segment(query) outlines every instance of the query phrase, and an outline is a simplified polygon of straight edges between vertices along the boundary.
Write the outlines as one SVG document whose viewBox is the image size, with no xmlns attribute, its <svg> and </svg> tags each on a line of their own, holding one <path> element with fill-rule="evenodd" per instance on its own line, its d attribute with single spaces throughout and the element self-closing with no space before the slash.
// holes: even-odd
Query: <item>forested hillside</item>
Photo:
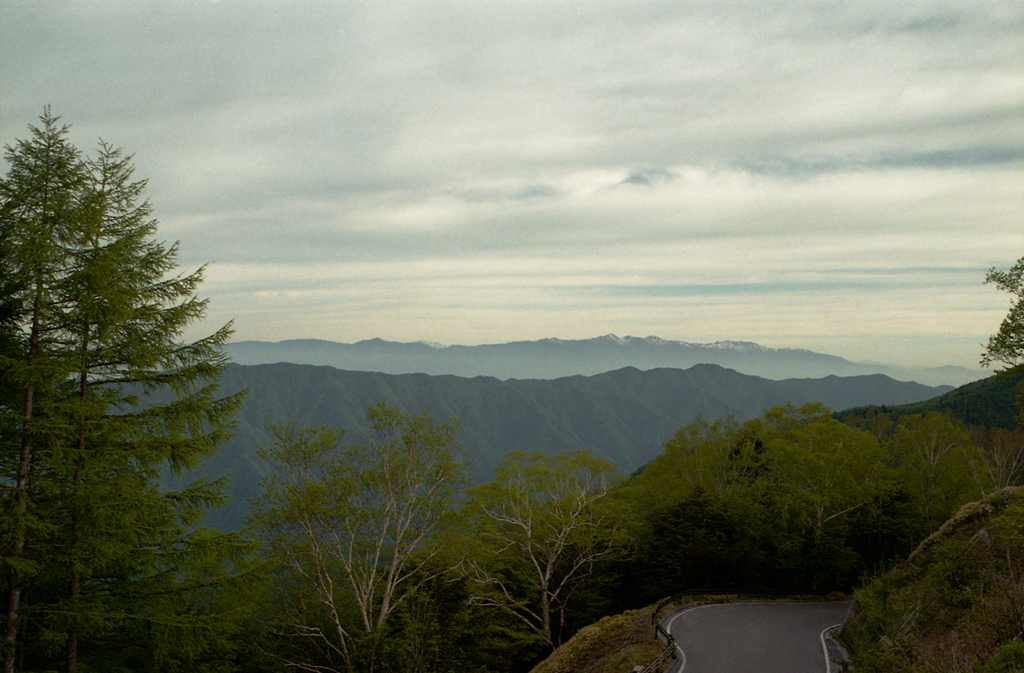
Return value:
<svg viewBox="0 0 1024 673">
<path fill-rule="evenodd" d="M 864 651 L 877 647 L 884 671 L 891 643 L 908 651 L 945 633 L 985 635 L 980 659 L 1020 634 L 1021 515 L 1012 487 L 1024 481 L 1024 447 L 1019 430 L 971 428 L 938 411 L 889 417 L 881 407 L 923 400 L 945 391 L 875 376 L 770 381 L 711 365 L 644 371 L 632 368 L 548 381 L 366 373 L 302 365 L 229 366 L 224 350 L 232 325 L 218 326 L 194 341 L 184 339 L 205 315 L 206 302 L 195 295 L 204 271 L 178 272 L 175 247 L 162 244 L 128 157 L 102 141 L 91 159 L 79 152 L 47 109 L 30 138 L 6 150 L 12 168 L 0 185 L 0 570 L 6 597 L 0 644 L 4 673 L 66 671 L 405 673 L 524 673 L 589 622 L 681 592 L 710 589 L 849 592 L 866 578 L 899 566 L 924 539 L 925 579 L 872 585 Z M 1024 357 L 1024 307 L 1019 302 L 989 347 L 989 356 L 1012 367 Z M 947 542 L 940 528 L 956 511 L 971 518 L 983 509 L 992 515 L 992 534 Z M 990 280 L 1024 298 L 1024 258 L 1008 273 L 990 272 Z M 829 408 L 876 405 L 844 424 Z"/>
<path fill-rule="evenodd" d="M 470 461 L 474 481 L 484 481 L 509 451 L 540 451 L 546 453 L 585 450 L 612 462 L 623 473 L 631 472 L 655 457 L 678 427 L 697 417 L 749 419 L 778 404 L 820 402 L 833 409 L 866 403 L 895 404 L 925 399 L 949 390 L 893 380 L 881 375 L 776 381 L 744 375 L 713 365 L 699 365 L 686 370 L 660 369 L 645 371 L 629 368 L 594 376 L 575 376 L 552 380 L 500 380 L 488 377 L 464 378 L 452 376 L 400 375 L 345 371 L 308 365 L 280 364 L 253 366 L 230 365 L 222 379 L 222 392 L 230 394 L 249 389 L 235 435 L 203 469 L 215 477 L 230 475 L 232 502 L 213 516 L 212 522 L 229 529 L 237 528 L 266 468 L 256 458 L 257 447 L 270 445 L 269 425 L 296 421 L 313 426 L 330 425 L 355 429 L 370 404 L 385 400 L 412 413 L 424 412 L 438 420 L 457 418 L 464 424 L 460 435 Z"/>
<path fill-rule="evenodd" d="M 894 673 L 937 670 L 1012 673 L 1024 670 L 1024 550 L 1024 491 L 1011 486 L 981 500 L 967 504 L 915 550 L 909 560 L 857 590 L 858 605 L 842 636 L 853 652 L 857 670 L 867 673 Z"/>
<path fill-rule="evenodd" d="M 880 411 L 895 419 L 908 414 L 922 414 L 930 412 L 946 413 L 973 427 L 999 428 L 1011 430 L 1020 428 L 1021 384 L 1024 374 L 1011 373 L 1003 375 L 994 375 L 978 381 L 964 385 L 956 389 L 924 401 L 897 405 L 888 405 L 881 409 L 876 406 L 854 408 L 839 412 L 840 417 L 853 416 L 864 418 Z"/>
</svg>

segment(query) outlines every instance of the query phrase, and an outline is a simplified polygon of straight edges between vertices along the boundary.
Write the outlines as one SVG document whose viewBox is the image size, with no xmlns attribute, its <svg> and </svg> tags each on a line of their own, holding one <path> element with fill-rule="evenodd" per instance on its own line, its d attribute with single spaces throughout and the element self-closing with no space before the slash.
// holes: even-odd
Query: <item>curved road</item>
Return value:
<svg viewBox="0 0 1024 673">
<path fill-rule="evenodd" d="M 822 636 L 825 629 L 844 623 L 853 602 L 789 602 L 757 601 L 706 605 L 683 609 L 667 617 L 662 623 L 675 639 L 678 650 L 677 660 L 669 671 L 691 673 L 826 673 L 830 670 Z"/>
</svg>

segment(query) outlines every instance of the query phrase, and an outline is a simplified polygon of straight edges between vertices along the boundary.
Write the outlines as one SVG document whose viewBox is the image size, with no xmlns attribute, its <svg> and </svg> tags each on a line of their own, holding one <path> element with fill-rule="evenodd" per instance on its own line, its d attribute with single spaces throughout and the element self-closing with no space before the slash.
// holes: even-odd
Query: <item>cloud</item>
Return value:
<svg viewBox="0 0 1024 673">
<path fill-rule="evenodd" d="M 305 0 L 252 3 L 239 0 L 70 0 L 60 3 L 9 0 L 0 14 L 0 129 L 7 143 L 21 136 L 47 103 L 73 125 L 73 141 L 86 150 L 100 137 L 133 152 L 167 239 L 181 239 L 183 265 L 211 262 L 208 285 L 217 319 L 235 316 L 240 338 L 426 339 L 449 343 L 639 332 L 687 340 L 741 339 L 790 346 L 841 344 L 847 354 L 893 340 L 892 356 L 974 363 L 978 342 L 996 328 L 1006 300 L 979 283 L 990 266 L 1008 267 L 1021 253 L 1020 206 L 1024 199 L 1024 10 L 1014 0 L 886 2 L 619 2 L 446 1 L 351 3 Z M 915 333 L 935 348 L 922 355 L 909 345 Z"/>
<path fill-rule="evenodd" d="M 650 185 L 654 183 L 671 180 L 676 176 L 664 169 L 646 169 L 633 172 L 622 181 L 622 184 Z"/>
</svg>

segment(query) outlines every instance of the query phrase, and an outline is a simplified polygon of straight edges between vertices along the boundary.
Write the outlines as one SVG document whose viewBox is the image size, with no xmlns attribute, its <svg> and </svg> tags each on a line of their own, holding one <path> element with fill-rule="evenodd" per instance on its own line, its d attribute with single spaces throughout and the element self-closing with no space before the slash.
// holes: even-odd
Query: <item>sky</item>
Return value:
<svg viewBox="0 0 1024 673">
<path fill-rule="evenodd" d="M 1010 297 L 983 282 L 988 268 L 1009 268 L 1024 255 L 1024 6 L 1019 0 L 756 0 L 606 0 L 328 1 L 310 0 L 4 0 L 0 13 L 0 138 L 7 145 L 27 136 L 46 104 L 71 127 L 70 141 L 89 154 L 101 138 L 133 155 L 165 241 L 179 241 L 182 270 L 209 264 L 200 294 L 210 300 L 204 332 L 233 319 L 237 340 L 325 339 L 348 342 L 370 339 L 466 344 L 618 334 L 706 343 L 725 339 L 829 353 L 855 360 L 922 366 L 977 366 L 984 345 L 1006 315 Z"/>
</svg>

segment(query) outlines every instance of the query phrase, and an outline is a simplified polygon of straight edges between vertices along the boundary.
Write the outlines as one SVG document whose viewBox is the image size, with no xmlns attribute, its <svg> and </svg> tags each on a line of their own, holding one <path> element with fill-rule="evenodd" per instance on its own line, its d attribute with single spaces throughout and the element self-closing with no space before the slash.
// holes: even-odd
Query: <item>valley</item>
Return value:
<svg viewBox="0 0 1024 673">
<path fill-rule="evenodd" d="M 293 421 L 316 427 L 327 425 L 356 429 L 369 405 L 384 400 L 410 413 L 424 413 L 438 421 L 458 418 L 463 424 L 460 436 L 474 482 L 486 481 L 497 464 L 511 451 L 588 451 L 613 463 L 622 474 L 629 474 L 657 456 L 674 431 L 697 417 L 748 420 L 777 405 L 820 402 L 835 410 L 865 405 L 896 405 L 922 401 L 950 391 L 949 386 L 934 387 L 894 380 L 882 375 L 775 380 L 741 374 L 714 364 L 697 365 L 684 370 L 626 368 L 597 375 L 527 380 L 409 374 L 400 375 L 340 370 L 331 367 L 283 363 L 253 366 L 231 365 L 222 376 L 221 393 L 231 395 L 248 389 L 235 434 L 195 476 L 231 477 L 228 506 L 213 512 L 209 521 L 218 528 L 239 529 L 265 469 L 256 456 L 256 449 L 271 442 L 268 426 Z"/>
</svg>

